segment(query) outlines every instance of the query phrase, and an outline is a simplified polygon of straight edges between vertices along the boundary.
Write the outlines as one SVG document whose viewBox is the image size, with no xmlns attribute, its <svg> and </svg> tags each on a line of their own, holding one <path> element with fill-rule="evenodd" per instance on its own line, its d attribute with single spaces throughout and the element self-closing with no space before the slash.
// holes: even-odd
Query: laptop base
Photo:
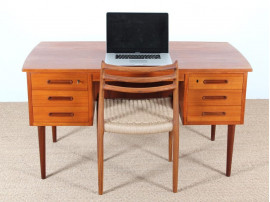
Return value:
<svg viewBox="0 0 270 202">
<path fill-rule="evenodd" d="M 113 65 L 122 66 L 160 66 L 172 64 L 172 61 L 169 53 L 158 53 L 159 56 L 160 54 L 160 59 L 116 59 L 116 55 L 135 55 L 133 56 L 142 55 L 157 55 L 157 53 L 152 53 L 154 54 L 148 53 L 107 53 L 105 59 L 105 63 Z"/>
</svg>

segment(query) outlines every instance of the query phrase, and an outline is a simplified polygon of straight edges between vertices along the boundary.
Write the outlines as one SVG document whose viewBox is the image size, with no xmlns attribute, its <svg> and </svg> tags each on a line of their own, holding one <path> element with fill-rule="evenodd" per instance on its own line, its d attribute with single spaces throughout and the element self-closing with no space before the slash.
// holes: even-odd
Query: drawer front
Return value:
<svg viewBox="0 0 270 202">
<path fill-rule="evenodd" d="M 88 105 L 88 91 L 59 91 L 41 90 L 33 90 L 32 93 L 32 102 L 34 107 L 37 106 L 83 106 L 87 107 Z"/>
<path fill-rule="evenodd" d="M 241 116 L 241 106 L 191 106 L 188 108 L 187 121 L 190 122 L 224 122 L 234 122 L 240 122 Z"/>
<path fill-rule="evenodd" d="M 242 90 L 189 90 L 188 95 L 188 105 L 235 105 L 241 105 L 242 97 Z"/>
<path fill-rule="evenodd" d="M 88 86 L 87 74 L 77 73 L 46 73 L 48 74 L 40 73 L 33 73 L 31 74 L 32 88 L 34 90 L 83 90 L 87 90 Z"/>
<path fill-rule="evenodd" d="M 189 76 L 189 89 L 242 89 L 243 83 L 243 74 L 193 74 Z"/>
<path fill-rule="evenodd" d="M 88 107 L 33 107 L 34 123 L 83 123 L 88 122 L 89 118 L 88 109 Z"/>
</svg>

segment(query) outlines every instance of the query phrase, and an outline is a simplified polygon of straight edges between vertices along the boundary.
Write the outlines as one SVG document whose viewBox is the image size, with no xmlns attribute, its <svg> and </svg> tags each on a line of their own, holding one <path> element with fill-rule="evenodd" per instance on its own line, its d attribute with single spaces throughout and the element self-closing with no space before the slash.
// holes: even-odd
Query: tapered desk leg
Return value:
<svg viewBox="0 0 270 202">
<path fill-rule="evenodd" d="M 215 139 L 216 125 L 211 125 L 211 141 L 214 141 Z"/>
<path fill-rule="evenodd" d="M 56 126 L 52 126 L 52 132 L 53 142 L 57 142 L 57 133 Z"/>
<path fill-rule="evenodd" d="M 173 139 L 172 141 L 173 137 L 173 131 L 169 132 L 169 144 L 168 148 L 169 146 L 168 150 L 169 158 L 168 159 L 170 163 L 172 160 L 172 143 Z"/>
<path fill-rule="evenodd" d="M 39 144 L 40 160 L 41 174 L 41 178 L 44 179 L 46 178 L 46 164 L 45 147 L 45 126 L 38 126 L 38 130 Z"/>
<path fill-rule="evenodd" d="M 226 176 L 228 176 L 228 178 L 231 174 L 231 166 L 232 162 L 233 148 L 234 141 L 235 129 L 235 125 L 228 125 L 228 130 L 227 147 L 227 159 L 226 172 Z"/>
</svg>

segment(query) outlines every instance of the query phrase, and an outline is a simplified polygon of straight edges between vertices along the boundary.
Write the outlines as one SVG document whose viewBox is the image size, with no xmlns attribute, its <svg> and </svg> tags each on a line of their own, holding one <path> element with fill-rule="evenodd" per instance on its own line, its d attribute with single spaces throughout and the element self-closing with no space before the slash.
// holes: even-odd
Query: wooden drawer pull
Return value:
<svg viewBox="0 0 270 202">
<path fill-rule="evenodd" d="M 61 113 L 55 112 L 51 113 L 49 113 L 49 116 L 54 117 L 73 117 L 74 115 L 74 113 L 67 113 L 59 112 Z"/>
<path fill-rule="evenodd" d="M 203 83 L 206 84 L 227 84 L 228 82 L 228 80 L 204 80 Z"/>
<path fill-rule="evenodd" d="M 225 116 L 226 114 L 226 112 L 202 112 L 202 116 Z"/>
<path fill-rule="evenodd" d="M 48 100 L 53 101 L 72 101 L 73 99 L 74 98 L 70 96 L 70 97 L 56 96 L 52 96 L 48 97 Z"/>
<path fill-rule="evenodd" d="M 73 80 L 48 80 L 47 83 L 50 84 L 72 84 L 73 82 Z"/>
<path fill-rule="evenodd" d="M 226 100 L 227 98 L 227 96 L 203 96 L 202 99 L 205 100 Z"/>
</svg>

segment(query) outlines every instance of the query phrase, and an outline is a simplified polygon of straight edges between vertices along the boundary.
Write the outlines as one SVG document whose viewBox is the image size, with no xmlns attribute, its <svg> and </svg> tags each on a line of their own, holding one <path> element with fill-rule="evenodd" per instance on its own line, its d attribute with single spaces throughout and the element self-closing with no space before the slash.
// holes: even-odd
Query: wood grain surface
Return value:
<svg viewBox="0 0 270 202">
<path fill-rule="evenodd" d="M 42 42 L 37 45 L 28 56 L 23 66 L 23 72 L 39 72 L 54 71 L 58 72 L 73 71 L 71 72 L 78 71 L 99 72 L 100 70 L 101 61 L 105 59 L 106 49 L 106 42 L 89 42 Z M 214 70 L 221 72 L 241 72 L 245 71 L 248 72 L 253 71 L 246 59 L 242 56 L 240 52 L 227 42 L 169 42 L 169 51 L 173 61 L 178 60 L 179 66 L 179 72 L 211 72 Z"/>
</svg>

